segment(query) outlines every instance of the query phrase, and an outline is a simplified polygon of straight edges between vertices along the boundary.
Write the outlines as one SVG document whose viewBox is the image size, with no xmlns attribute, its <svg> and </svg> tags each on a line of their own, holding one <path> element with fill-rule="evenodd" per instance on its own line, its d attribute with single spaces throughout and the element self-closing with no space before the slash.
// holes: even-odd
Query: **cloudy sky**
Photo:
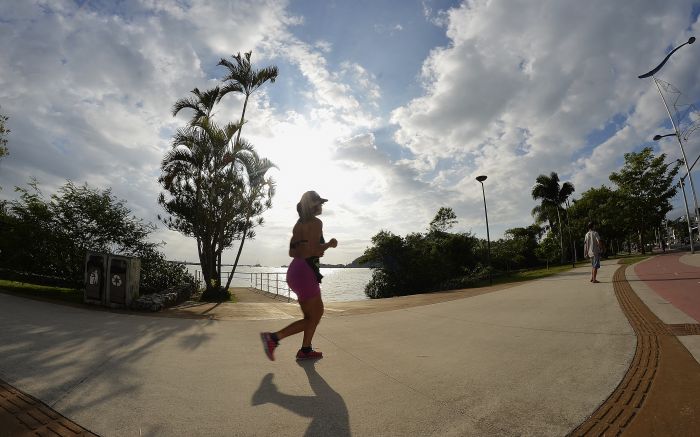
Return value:
<svg viewBox="0 0 700 437">
<path fill-rule="evenodd" d="M 532 224 L 530 190 L 538 174 L 555 172 L 576 186 L 575 197 L 591 187 L 609 184 L 608 175 L 622 166 L 624 153 L 650 146 L 676 160 L 681 153 L 673 137 L 653 144 L 652 136 L 670 131 L 670 123 L 653 81 L 636 77 L 654 67 L 673 47 L 698 34 L 700 5 L 686 0 L 577 1 L 449 0 L 4 0 L 0 2 L 0 112 L 10 117 L 9 156 L 0 162 L 0 197 L 13 198 L 13 188 L 35 177 L 48 195 L 67 180 L 113 190 L 140 217 L 157 224 L 160 162 L 176 129 L 183 126 L 188 116 L 171 117 L 171 104 L 194 88 L 211 88 L 224 74 L 218 59 L 251 50 L 256 66 L 276 65 L 279 69 L 278 82 L 264 87 L 249 105 L 243 136 L 280 167 L 272 173 L 278 185 L 273 208 L 265 213 L 266 224 L 245 247 L 242 262 L 280 265 L 288 262 L 286 250 L 300 195 L 311 188 L 330 199 L 323 213 L 325 236 L 339 239 L 339 248 L 326 252 L 325 263 L 346 263 L 360 255 L 381 228 L 400 234 L 424 230 L 440 206 L 452 207 L 460 220 L 456 228 L 485 237 L 481 188 L 474 178 L 484 173 L 492 239 L 500 237 L 507 228 Z M 682 91 L 678 105 L 700 98 L 700 43 L 682 48 L 657 76 Z M 196 260 L 195 242 L 160 226 L 153 239 L 165 241 L 168 258 Z M 229 95 L 218 108 L 215 117 L 221 123 L 239 119 L 242 102 Z M 689 137 L 685 148 L 691 163 L 700 152 L 700 133 Z M 673 216 L 681 215 L 682 199 L 678 196 Z M 234 259 L 233 249 L 224 260 Z"/>
</svg>

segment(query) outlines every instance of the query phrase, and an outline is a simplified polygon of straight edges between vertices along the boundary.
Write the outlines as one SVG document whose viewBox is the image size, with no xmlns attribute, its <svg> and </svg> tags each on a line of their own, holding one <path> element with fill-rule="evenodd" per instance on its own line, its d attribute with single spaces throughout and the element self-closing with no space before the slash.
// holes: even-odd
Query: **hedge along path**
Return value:
<svg viewBox="0 0 700 437">
<path fill-rule="evenodd" d="M 633 360 L 622 381 L 609 397 L 590 417 L 571 432 L 568 436 L 675 436 L 696 435 L 700 427 L 700 365 L 674 335 L 689 335 L 700 331 L 700 325 L 666 325 L 645 305 L 632 289 L 625 276 L 626 266 L 619 266 L 613 277 L 614 291 L 621 307 L 633 328 L 637 338 L 637 346 Z"/>
</svg>

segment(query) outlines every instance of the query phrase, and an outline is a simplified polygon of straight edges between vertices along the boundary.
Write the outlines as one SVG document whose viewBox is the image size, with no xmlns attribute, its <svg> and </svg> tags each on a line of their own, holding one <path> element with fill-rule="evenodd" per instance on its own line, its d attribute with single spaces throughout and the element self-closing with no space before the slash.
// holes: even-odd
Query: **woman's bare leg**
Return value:
<svg viewBox="0 0 700 437">
<path fill-rule="evenodd" d="M 315 330 L 323 314 L 324 310 L 323 303 L 320 296 L 299 303 L 305 319 L 295 321 L 281 330 L 275 333 L 279 340 L 304 331 L 304 337 L 303 346 L 309 346 Z"/>
<path fill-rule="evenodd" d="M 313 337 L 317 326 L 321 319 L 324 312 L 324 307 L 321 296 L 319 296 L 308 300 L 300 304 L 305 315 L 309 318 L 305 319 L 306 323 L 304 329 L 304 334 L 302 343 L 302 347 L 311 347 Z"/>
<path fill-rule="evenodd" d="M 308 321 L 305 315 L 305 318 L 301 320 L 298 320 L 292 323 L 281 330 L 275 333 L 279 341 L 284 338 L 298 333 L 304 331 Z"/>
</svg>

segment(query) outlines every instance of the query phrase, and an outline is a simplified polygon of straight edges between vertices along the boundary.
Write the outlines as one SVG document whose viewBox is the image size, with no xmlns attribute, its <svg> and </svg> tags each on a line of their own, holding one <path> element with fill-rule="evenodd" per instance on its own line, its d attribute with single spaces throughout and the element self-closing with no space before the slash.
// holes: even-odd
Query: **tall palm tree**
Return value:
<svg viewBox="0 0 700 437">
<path fill-rule="evenodd" d="M 564 259 L 564 255 L 562 226 L 560 210 L 561 206 L 566 200 L 575 190 L 573 184 L 566 182 L 560 186 L 559 176 L 556 172 L 552 172 L 549 176 L 543 174 L 538 176 L 535 184 L 532 189 L 532 199 L 541 201 L 540 205 L 533 209 L 533 215 L 538 216 L 546 214 L 551 227 L 551 219 L 548 215 L 551 209 L 555 209 L 557 214 L 557 224 L 560 242 L 561 254 L 561 262 L 563 265 Z"/>
<path fill-rule="evenodd" d="M 225 246 L 220 229 L 229 221 L 228 212 L 224 208 L 224 200 L 230 190 L 236 190 L 237 181 L 229 178 L 227 167 L 232 163 L 226 158 L 230 151 L 231 145 L 240 127 L 234 122 L 221 127 L 210 121 L 207 116 L 177 131 L 173 140 L 172 149 L 164 158 L 161 164 L 162 173 L 159 180 L 172 197 L 167 200 L 162 192 L 159 198 L 159 202 L 171 216 L 166 222 L 169 227 L 196 237 L 202 271 L 208 291 L 219 288 L 221 267 L 217 262 L 217 257 Z"/>
<path fill-rule="evenodd" d="M 266 82 L 274 83 L 278 74 L 278 70 L 276 66 L 269 66 L 257 70 L 253 68 L 250 61 L 252 52 L 251 50 L 243 55 L 239 54 L 232 56 L 234 63 L 222 58 L 218 65 L 223 66 L 228 70 L 228 73 L 222 80 L 224 84 L 220 91 L 217 102 L 219 101 L 227 94 L 231 92 L 243 93 L 245 97 L 240 122 L 241 127 L 243 126 L 248 102 L 251 95 Z M 241 139 L 239 131 L 237 140 Z"/>
<path fill-rule="evenodd" d="M 223 58 L 220 61 L 218 65 L 223 66 L 228 70 L 227 75 L 221 80 L 225 83 L 221 88 L 217 102 L 229 93 L 235 92 L 244 94 L 244 100 L 241 117 L 239 123 L 241 127 L 238 132 L 236 142 L 240 141 L 242 127 L 245 122 L 245 115 L 249 99 L 251 95 L 267 82 L 274 83 L 278 74 L 278 70 L 276 66 L 270 66 L 259 69 L 255 69 L 251 64 L 251 60 L 252 50 L 243 54 L 232 55 L 233 62 Z M 230 275 L 231 277 L 235 271 L 237 264 L 248 230 L 248 220 L 246 220 L 243 236 L 240 244 L 238 254 Z"/>
</svg>

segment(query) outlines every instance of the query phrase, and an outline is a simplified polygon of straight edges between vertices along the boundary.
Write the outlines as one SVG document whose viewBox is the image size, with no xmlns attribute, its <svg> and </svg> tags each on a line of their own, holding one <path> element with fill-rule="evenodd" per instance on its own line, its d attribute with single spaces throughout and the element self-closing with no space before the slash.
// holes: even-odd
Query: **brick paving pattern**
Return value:
<svg viewBox="0 0 700 437">
<path fill-rule="evenodd" d="M 0 430 L 0 437 L 10 436 L 14 437 L 35 436 L 69 437 L 80 436 L 98 436 L 58 413 L 48 406 L 37 399 L 0 380 L 0 419 L 4 429 Z"/>
<path fill-rule="evenodd" d="M 632 421 L 646 399 L 658 368 L 660 351 L 658 339 L 658 335 L 670 335 L 670 330 L 644 305 L 631 288 L 625 277 L 626 266 L 621 266 L 615 273 L 613 279 L 614 288 L 618 301 L 634 330 L 637 337 L 637 346 L 633 360 L 622 381 L 611 395 L 589 418 L 572 432 L 569 436 L 619 436 Z"/>
<path fill-rule="evenodd" d="M 700 335 L 700 324 L 669 324 L 668 327 L 674 335 L 679 336 L 696 335 Z"/>
<path fill-rule="evenodd" d="M 637 339 L 637 346 L 633 360 L 622 381 L 606 401 L 585 421 L 568 435 L 577 437 L 634 435 L 638 430 L 629 429 L 636 425 L 650 435 L 692 435 L 692 430 L 672 412 L 679 409 L 669 405 L 671 412 L 663 411 L 658 402 L 665 395 L 663 386 L 667 386 L 667 380 L 670 367 L 675 365 L 673 371 L 681 381 L 689 375 L 697 379 L 697 364 L 684 349 L 679 355 L 674 335 L 692 335 L 700 333 L 700 324 L 688 324 L 666 325 L 645 305 L 632 289 L 625 276 L 626 266 L 620 266 L 614 275 L 613 280 L 614 290 L 619 303 L 635 332 Z M 662 434 L 656 433 L 658 424 L 653 423 L 653 416 L 668 416 L 668 422 L 661 426 Z M 697 403 L 697 394 L 693 392 L 678 400 L 678 404 Z M 656 397 L 647 410 L 641 411 L 649 399 L 653 397 L 653 389 L 659 387 Z M 656 386 L 654 382 L 660 373 L 664 375 Z M 686 359 L 681 367 L 681 359 Z M 660 363 L 666 363 L 662 369 Z M 673 424 L 673 431 L 668 424 Z M 688 378 L 689 383 L 694 379 Z"/>
</svg>

